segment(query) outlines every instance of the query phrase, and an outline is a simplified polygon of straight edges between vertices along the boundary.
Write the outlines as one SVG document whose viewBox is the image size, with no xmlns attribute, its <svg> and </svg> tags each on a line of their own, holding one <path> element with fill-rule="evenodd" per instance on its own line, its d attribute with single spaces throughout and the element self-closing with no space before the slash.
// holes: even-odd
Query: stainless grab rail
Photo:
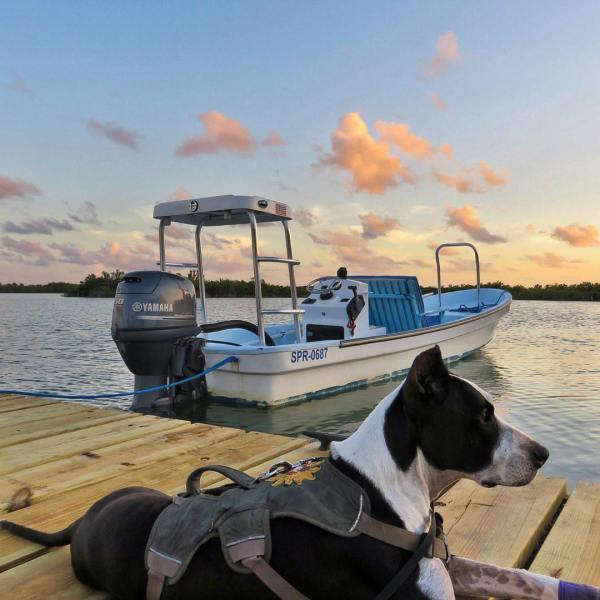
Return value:
<svg viewBox="0 0 600 600">
<path fill-rule="evenodd" d="M 477 306 L 479 311 L 481 309 L 480 294 L 480 267 L 479 256 L 477 250 L 473 244 L 465 242 L 459 243 L 445 243 L 438 246 L 435 251 L 437 270 L 437 282 L 439 306 L 440 310 L 442 306 L 441 291 L 441 273 L 439 255 L 440 250 L 445 247 L 470 247 L 473 251 L 475 255 L 476 272 L 477 282 Z"/>
</svg>

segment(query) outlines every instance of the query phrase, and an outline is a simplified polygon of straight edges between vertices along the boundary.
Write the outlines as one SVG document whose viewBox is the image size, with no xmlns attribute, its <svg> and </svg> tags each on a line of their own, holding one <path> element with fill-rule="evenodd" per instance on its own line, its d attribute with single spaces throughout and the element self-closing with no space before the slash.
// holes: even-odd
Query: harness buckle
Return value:
<svg viewBox="0 0 600 600">
<path fill-rule="evenodd" d="M 270 467 L 269 470 L 259 475 L 254 479 L 253 483 L 259 483 L 274 476 L 292 471 L 306 464 L 317 461 L 322 461 L 324 457 L 309 457 L 296 461 L 298 462 L 291 463 L 287 461 L 283 461 L 275 464 Z"/>
</svg>

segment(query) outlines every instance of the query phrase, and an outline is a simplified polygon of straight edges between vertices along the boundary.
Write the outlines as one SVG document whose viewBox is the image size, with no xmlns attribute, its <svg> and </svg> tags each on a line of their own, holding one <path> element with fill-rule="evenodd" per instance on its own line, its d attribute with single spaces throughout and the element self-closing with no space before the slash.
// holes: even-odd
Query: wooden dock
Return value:
<svg viewBox="0 0 600 600">
<path fill-rule="evenodd" d="M 83 514 L 94 501 L 116 488 L 134 485 L 150 486 L 171 494 L 181 490 L 189 472 L 202 464 L 222 463 L 257 474 L 276 462 L 316 455 L 318 445 L 305 438 L 294 438 L 124 412 L 50 400 L 9 396 L 0 396 L 0 509 L 7 511 L 10 499 L 22 488 L 32 490 L 31 505 L 10 512 L 10 520 L 46 531 L 58 531 Z M 442 498 L 445 527 L 453 553 L 497 565 L 527 567 L 533 571 L 600 587 L 600 483 L 581 482 L 567 500 L 566 481 L 561 478 L 538 476 L 530 485 L 520 488 L 482 488 L 469 481 L 461 481 Z M 4 597 L 18 599 L 107 599 L 106 594 L 85 587 L 75 579 L 70 566 L 69 547 L 48 549 L 0 531 L 0 588 Z M 205 482 L 216 484 L 222 479 L 216 474 L 207 474 Z"/>
</svg>

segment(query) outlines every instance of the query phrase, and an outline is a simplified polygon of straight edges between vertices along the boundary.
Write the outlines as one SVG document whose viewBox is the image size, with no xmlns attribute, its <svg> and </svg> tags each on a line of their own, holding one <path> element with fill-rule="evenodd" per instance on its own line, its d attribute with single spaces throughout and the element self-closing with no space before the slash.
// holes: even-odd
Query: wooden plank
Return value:
<svg viewBox="0 0 600 600">
<path fill-rule="evenodd" d="M 600 586 L 600 483 L 581 481 L 571 495 L 529 569 L 534 572 L 584 584 Z"/>
<path fill-rule="evenodd" d="M 0 414 L 0 427 L 4 428 L 8 426 L 18 426 L 28 422 L 32 423 L 39 420 L 43 420 L 62 414 L 66 415 L 89 410 L 101 411 L 107 413 L 113 412 L 113 409 L 102 409 L 92 406 L 80 403 L 55 402 L 50 404 L 37 407 L 33 410 L 25 410 L 6 412 Z"/>
<path fill-rule="evenodd" d="M 71 567 L 69 547 L 63 547 L 48 552 L 40 557 L 0 574 L 0 588 L 5 598 L 13 598 L 21 600 L 44 600 L 50 598 L 65 600 L 94 600 L 109 599 L 108 594 L 91 589 L 78 581 L 75 576 Z"/>
<path fill-rule="evenodd" d="M 6 395 L 0 398 L 0 413 L 27 409 L 50 404 L 56 404 L 57 400 L 46 398 L 27 397 L 12 395 Z"/>
<path fill-rule="evenodd" d="M 276 462 L 276 457 L 305 445 L 307 441 L 303 438 L 292 438 L 254 432 L 248 432 L 236 438 L 234 448 L 228 440 L 153 464 L 129 473 L 50 497 L 46 500 L 10 514 L 10 520 L 44 531 L 56 531 L 62 529 L 85 512 L 93 502 L 110 492 L 121 487 L 140 485 L 159 489 L 169 494 L 182 490 L 187 476 L 191 470 L 203 464 L 215 463 L 224 464 L 245 470 L 266 461 Z M 40 552 L 41 546 L 16 537 L 4 531 L 0 531 L 0 572 L 28 560 Z M 204 485 L 209 485 L 223 478 L 211 472 L 202 480 Z"/>
<path fill-rule="evenodd" d="M 464 557 L 505 567 L 522 567 L 531 555 L 536 544 L 566 495 L 566 481 L 561 478 L 538 476 L 528 486 L 514 488 L 506 487 L 484 488 L 469 480 L 461 480 L 440 499 L 445 505 L 437 508 L 444 518 L 444 527 L 452 553 Z"/>
<path fill-rule="evenodd" d="M 38 439 L 45 439 L 57 435 L 75 431 L 93 426 L 120 420 L 131 414 L 124 411 L 104 411 L 100 409 L 82 407 L 78 410 L 65 409 L 59 414 L 42 419 L 27 421 L 17 424 L 8 423 L 0 417 L 0 448 L 22 443 Z M 3 413 L 3 415 L 19 415 L 33 411 L 16 411 L 9 413 Z M 39 407 L 36 411 L 41 409 L 47 407 Z M 50 405 L 51 409 L 57 407 Z"/>
<path fill-rule="evenodd" d="M 53 495 L 130 472 L 167 458 L 208 447 L 228 439 L 234 445 L 232 438 L 245 434 L 242 430 L 237 429 L 199 424 L 190 424 L 183 421 L 174 421 L 178 426 L 166 431 L 161 431 L 150 436 L 142 436 L 90 452 L 82 453 L 21 470 L 17 472 L 0 476 L 0 503 L 9 501 L 15 492 L 25 486 L 33 492 L 30 502 L 34 503 L 42 501 Z"/>
<path fill-rule="evenodd" d="M 19 471 L 23 469 L 87 451 L 91 451 L 127 440 L 176 427 L 181 423 L 180 421 L 150 416 L 143 416 L 133 413 L 124 412 L 122 418 L 116 421 L 80 430 L 23 443 L 0 449 L 0 475 Z"/>
</svg>

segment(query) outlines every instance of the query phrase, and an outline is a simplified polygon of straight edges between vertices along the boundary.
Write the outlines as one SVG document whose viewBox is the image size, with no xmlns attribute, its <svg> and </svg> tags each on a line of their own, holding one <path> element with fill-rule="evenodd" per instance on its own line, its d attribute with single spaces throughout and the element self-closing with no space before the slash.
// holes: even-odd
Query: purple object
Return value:
<svg viewBox="0 0 600 600">
<path fill-rule="evenodd" d="M 593 587 L 581 584 L 573 583 L 561 580 L 559 583 L 558 600 L 600 600 L 600 588 Z"/>
</svg>

